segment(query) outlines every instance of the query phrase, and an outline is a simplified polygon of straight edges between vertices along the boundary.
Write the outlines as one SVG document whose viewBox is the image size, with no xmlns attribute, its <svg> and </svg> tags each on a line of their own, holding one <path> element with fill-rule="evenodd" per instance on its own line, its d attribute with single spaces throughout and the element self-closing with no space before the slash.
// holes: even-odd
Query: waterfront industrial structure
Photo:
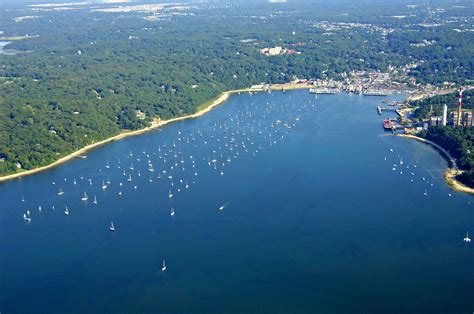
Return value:
<svg viewBox="0 0 474 314">
<path fill-rule="evenodd" d="M 456 124 L 457 126 L 461 126 L 462 118 L 462 92 L 463 90 L 461 86 L 459 89 L 459 101 L 457 117 Z"/>
<path fill-rule="evenodd" d="M 448 125 L 447 124 L 447 109 L 448 109 L 446 104 L 444 104 L 443 109 L 442 124 L 444 126 Z"/>
<path fill-rule="evenodd" d="M 432 104 L 428 116 L 419 121 L 416 119 L 412 121 L 413 111 L 417 108 L 409 107 L 403 108 L 403 104 L 397 104 L 393 109 L 400 117 L 397 119 L 392 119 L 388 118 L 383 121 L 383 125 L 384 129 L 394 131 L 398 129 L 404 129 L 406 133 L 411 133 L 423 130 L 431 126 L 438 126 L 471 127 L 473 126 L 473 117 L 472 110 L 468 109 L 463 109 L 463 104 L 462 100 L 463 96 L 463 91 L 473 89 L 470 85 L 467 89 L 460 87 L 459 89 L 458 100 L 458 107 L 454 110 L 448 111 L 448 105 L 443 103 L 442 112 L 435 110 Z M 382 112 L 391 110 L 392 108 L 384 108 L 379 105 L 378 104 L 377 109 L 378 114 L 382 116 Z M 434 113 L 436 112 L 440 113 L 437 115 Z"/>
</svg>

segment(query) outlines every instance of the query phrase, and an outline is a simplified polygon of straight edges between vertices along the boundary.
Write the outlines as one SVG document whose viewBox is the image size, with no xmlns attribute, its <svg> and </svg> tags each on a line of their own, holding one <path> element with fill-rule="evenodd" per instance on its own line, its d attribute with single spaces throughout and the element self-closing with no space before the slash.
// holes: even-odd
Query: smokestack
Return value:
<svg viewBox="0 0 474 314">
<path fill-rule="evenodd" d="M 443 109 L 442 124 L 444 126 L 448 125 L 447 124 L 447 106 L 448 105 L 444 104 Z"/>
<path fill-rule="evenodd" d="M 460 126 L 461 126 L 462 109 L 462 87 L 460 87 L 459 90 L 459 105 L 458 110 L 457 125 Z"/>
</svg>

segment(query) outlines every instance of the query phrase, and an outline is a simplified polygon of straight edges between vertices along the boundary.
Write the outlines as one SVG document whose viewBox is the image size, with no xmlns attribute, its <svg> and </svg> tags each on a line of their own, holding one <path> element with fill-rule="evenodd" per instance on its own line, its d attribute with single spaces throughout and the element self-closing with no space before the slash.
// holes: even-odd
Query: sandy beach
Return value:
<svg viewBox="0 0 474 314">
<path fill-rule="evenodd" d="M 414 135 L 408 134 L 396 134 L 396 136 L 414 139 L 426 144 L 430 145 L 442 150 L 447 156 L 444 156 L 451 165 L 444 173 L 444 178 L 447 184 L 453 189 L 457 191 L 463 192 L 465 193 L 474 194 L 474 189 L 467 186 L 456 180 L 456 176 L 463 172 L 456 167 L 452 168 L 453 162 L 455 167 L 455 160 L 451 157 L 447 151 L 442 148 L 437 144 L 423 138 Z"/>
<path fill-rule="evenodd" d="M 131 136 L 139 135 L 159 128 L 171 123 L 188 119 L 200 117 L 226 101 L 232 94 L 244 92 L 259 92 L 266 91 L 268 88 L 259 87 L 253 87 L 228 91 L 224 92 L 205 107 L 193 114 L 188 115 L 165 120 L 154 120 L 150 126 L 139 130 L 127 131 L 121 133 L 98 142 L 88 145 L 70 154 L 61 158 L 50 164 L 40 167 L 0 177 L 0 182 L 4 182 L 10 180 L 30 175 L 56 167 L 72 159 L 81 157 L 87 152 L 105 144 Z M 306 84 L 286 83 L 288 84 L 276 84 L 268 86 L 270 90 L 286 90 L 307 88 L 311 88 L 313 86 Z"/>
</svg>

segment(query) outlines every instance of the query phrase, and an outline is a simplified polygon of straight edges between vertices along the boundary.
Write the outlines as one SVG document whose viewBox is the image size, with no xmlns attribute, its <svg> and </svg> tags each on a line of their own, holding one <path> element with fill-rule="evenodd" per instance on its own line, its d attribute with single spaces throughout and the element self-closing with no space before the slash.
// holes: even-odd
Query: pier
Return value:
<svg viewBox="0 0 474 314">
<path fill-rule="evenodd" d="M 381 115 L 383 111 L 395 112 L 396 113 L 400 116 L 402 116 L 401 112 L 396 108 L 390 108 L 377 106 L 377 108 L 376 109 L 378 114 Z"/>
</svg>

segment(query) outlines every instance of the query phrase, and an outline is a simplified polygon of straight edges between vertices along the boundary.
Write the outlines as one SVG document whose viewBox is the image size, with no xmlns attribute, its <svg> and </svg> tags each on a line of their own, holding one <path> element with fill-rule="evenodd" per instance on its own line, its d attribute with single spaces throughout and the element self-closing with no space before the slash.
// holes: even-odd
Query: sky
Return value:
<svg viewBox="0 0 474 314">
<path fill-rule="evenodd" d="M 252 3 L 263 2 L 268 2 L 268 0 L 0 0 L 0 9 L 4 4 L 13 5 L 35 4 L 44 3 L 59 3 L 82 2 L 102 3 L 131 2 L 161 3 L 166 2 L 201 2 L 205 1 L 212 2 L 222 2 L 226 1 L 239 2 L 248 2 Z M 397 2 L 406 3 L 410 3 L 435 2 L 441 1 L 442 2 L 451 2 L 454 4 L 460 0 L 391 0 L 362 0 L 364 3 L 368 3 L 372 2 L 377 3 L 383 3 L 387 1 L 389 3 Z M 347 3 L 352 1 L 356 2 L 361 0 L 326 0 L 326 1 L 338 3 L 339 2 Z M 317 2 L 314 0 L 287 0 L 287 2 Z M 466 1 L 461 0 L 462 3 Z"/>
</svg>

